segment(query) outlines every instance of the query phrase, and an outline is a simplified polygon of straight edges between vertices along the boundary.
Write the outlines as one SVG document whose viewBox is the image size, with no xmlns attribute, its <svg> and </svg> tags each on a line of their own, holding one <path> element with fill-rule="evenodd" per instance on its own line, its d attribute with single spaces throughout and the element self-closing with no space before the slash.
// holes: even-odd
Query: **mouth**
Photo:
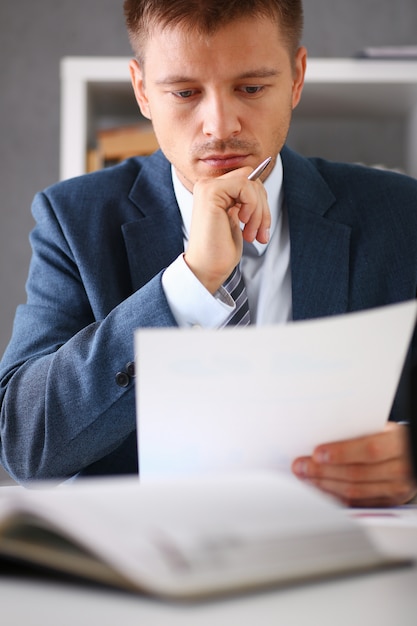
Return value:
<svg viewBox="0 0 417 626">
<path fill-rule="evenodd" d="M 236 169 L 248 164 L 247 160 L 249 156 L 248 154 L 231 154 L 227 155 L 224 154 L 220 155 L 211 155 L 199 160 L 206 165 L 211 169 L 220 170 L 231 170 Z"/>
</svg>

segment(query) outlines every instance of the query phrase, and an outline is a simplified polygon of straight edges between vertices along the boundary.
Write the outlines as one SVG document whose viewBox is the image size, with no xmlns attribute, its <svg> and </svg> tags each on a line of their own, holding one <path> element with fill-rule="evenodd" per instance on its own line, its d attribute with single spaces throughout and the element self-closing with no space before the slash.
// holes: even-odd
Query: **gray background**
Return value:
<svg viewBox="0 0 417 626">
<path fill-rule="evenodd" d="M 0 0 L 0 132 L 1 152 L 0 187 L 0 355 L 4 350 L 11 332 L 15 307 L 25 299 L 24 287 L 30 255 L 28 235 L 33 225 L 29 207 L 34 193 L 57 180 L 59 176 L 59 114 L 60 96 L 59 65 L 61 57 L 71 55 L 131 55 L 123 23 L 122 0 Z M 339 57 L 350 56 L 367 45 L 389 45 L 417 44 L 417 0 L 305 0 L 305 43 L 312 57 Z M 363 133 L 360 127 L 351 132 L 348 128 L 345 134 L 347 144 L 354 142 L 354 133 Z M 373 128 L 375 142 L 379 141 L 381 129 Z M 303 151 L 298 138 L 294 137 L 295 147 Z M 402 130 L 395 126 L 387 131 L 393 134 Z M 326 131 L 331 142 L 332 128 Z M 306 152 L 311 138 L 307 136 Z"/>
</svg>

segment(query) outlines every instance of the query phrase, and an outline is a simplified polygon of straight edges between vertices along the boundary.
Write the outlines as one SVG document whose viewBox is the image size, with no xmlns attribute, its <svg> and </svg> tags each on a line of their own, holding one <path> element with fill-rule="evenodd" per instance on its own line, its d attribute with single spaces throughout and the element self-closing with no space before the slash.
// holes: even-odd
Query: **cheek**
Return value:
<svg viewBox="0 0 417 626">
<path fill-rule="evenodd" d="M 190 120 L 190 116 L 178 112 L 169 108 L 152 108 L 152 121 L 155 134 L 161 147 L 165 146 L 170 148 L 174 151 L 183 153 L 187 151 L 188 145 L 193 141 L 193 124 Z"/>
<path fill-rule="evenodd" d="M 187 143 L 177 123 L 174 126 L 173 123 L 165 117 L 161 117 L 155 116 L 153 124 L 154 132 L 161 150 L 167 159 L 178 169 L 182 170 L 184 167 L 184 162 L 189 151 Z"/>
<path fill-rule="evenodd" d="M 174 133 L 172 132 L 172 128 L 176 128 L 175 127 L 167 114 L 158 107 L 152 106 L 150 109 L 150 117 L 154 131 L 160 145 L 169 142 L 169 140 L 173 138 Z"/>
<path fill-rule="evenodd" d="M 263 135 L 263 144 L 265 153 L 272 154 L 279 154 L 286 141 L 289 129 L 291 114 L 290 112 L 286 112 L 285 116 L 281 115 L 280 114 L 279 121 L 275 120 L 275 123 L 266 130 Z"/>
<path fill-rule="evenodd" d="M 178 138 L 176 134 L 171 132 L 171 126 L 163 124 L 159 123 L 153 125 L 154 131 L 159 145 L 161 149 L 164 153 L 167 158 L 172 162 L 174 155 L 179 152 L 177 148 L 182 142 Z"/>
</svg>

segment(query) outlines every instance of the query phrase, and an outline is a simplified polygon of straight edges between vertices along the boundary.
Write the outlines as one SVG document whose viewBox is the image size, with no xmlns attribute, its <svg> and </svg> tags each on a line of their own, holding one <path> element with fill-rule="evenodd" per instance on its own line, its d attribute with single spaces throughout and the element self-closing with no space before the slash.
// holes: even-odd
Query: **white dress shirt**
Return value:
<svg viewBox="0 0 417 626">
<path fill-rule="evenodd" d="M 270 241 L 266 245 L 256 241 L 250 244 L 244 242 L 241 268 L 245 281 L 252 324 L 262 325 L 288 322 L 292 317 L 292 301 L 290 259 L 290 248 L 288 222 L 283 199 L 283 171 L 281 158 L 279 156 L 274 168 L 264 183 L 267 192 L 271 215 Z M 169 306 L 179 326 L 183 327 L 198 326 L 210 328 L 218 328 L 225 322 L 235 305 L 229 294 L 222 287 L 213 295 L 202 285 L 187 265 L 182 254 L 164 272 L 162 282 Z M 193 195 L 183 186 L 172 166 L 173 186 L 183 221 L 184 249 L 187 249 L 193 205 Z"/>
</svg>

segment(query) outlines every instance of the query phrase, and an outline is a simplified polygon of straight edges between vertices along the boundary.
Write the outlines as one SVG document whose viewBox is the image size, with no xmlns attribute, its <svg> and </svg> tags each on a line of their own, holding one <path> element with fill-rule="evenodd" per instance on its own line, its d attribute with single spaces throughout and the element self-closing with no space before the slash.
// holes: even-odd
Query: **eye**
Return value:
<svg viewBox="0 0 417 626">
<path fill-rule="evenodd" d="M 263 91 L 264 87 L 265 86 L 259 85 L 248 85 L 240 88 L 241 91 L 248 95 L 257 95 Z"/>
<path fill-rule="evenodd" d="M 173 93 L 177 98 L 186 100 L 187 99 L 191 98 L 194 94 L 195 96 L 196 91 L 191 89 L 186 89 L 188 90 L 182 90 L 173 92 Z"/>
</svg>

